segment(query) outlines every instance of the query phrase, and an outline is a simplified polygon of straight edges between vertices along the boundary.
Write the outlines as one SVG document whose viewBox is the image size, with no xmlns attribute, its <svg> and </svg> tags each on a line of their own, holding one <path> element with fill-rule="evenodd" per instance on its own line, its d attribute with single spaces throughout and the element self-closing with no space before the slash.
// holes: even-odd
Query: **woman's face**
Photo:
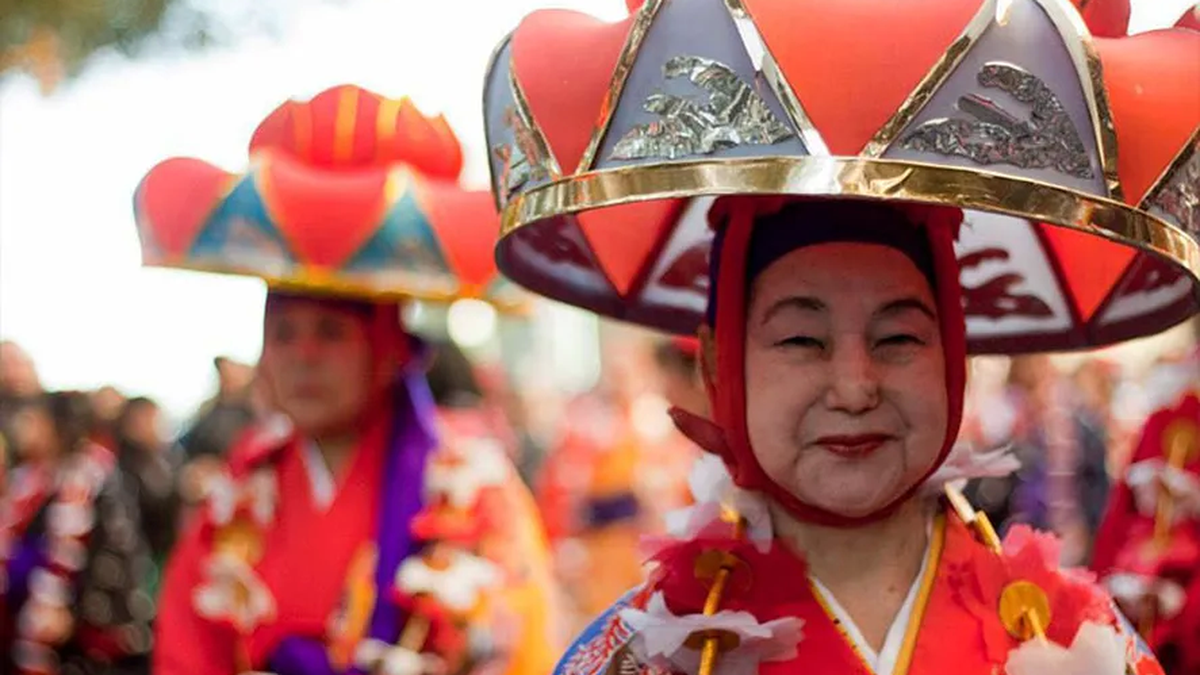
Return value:
<svg viewBox="0 0 1200 675">
<path fill-rule="evenodd" d="M 375 377 L 367 317 L 351 309 L 316 300 L 290 298 L 269 305 L 265 322 L 262 371 L 273 401 L 282 412 L 288 415 L 303 434 L 314 436 L 344 432 L 358 422 L 370 402 Z"/>
<path fill-rule="evenodd" d="M 851 517 L 866 515 L 887 505 L 921 479 L 937 459 L 944 444 L 949 419 L 943 350 L 935 302 L 928 281 L 907 256 L 896 250 L 875 244 L 831 243 L 797 249 L 770 265 L 754 282 L 749 305 L 746 341 L 747 424 L 753 452 L 769 477 L 806 504 Z"/>
<path fill-rule="evenodd" d="M 13 434 L 13 452 L 21 462 L 37 462 L 51 459 L 59 454 L 60 444 L 51 415 L 44 406 L 30 405 L 22 408 L 15 414 L 12 422 Z"/>
</svg>

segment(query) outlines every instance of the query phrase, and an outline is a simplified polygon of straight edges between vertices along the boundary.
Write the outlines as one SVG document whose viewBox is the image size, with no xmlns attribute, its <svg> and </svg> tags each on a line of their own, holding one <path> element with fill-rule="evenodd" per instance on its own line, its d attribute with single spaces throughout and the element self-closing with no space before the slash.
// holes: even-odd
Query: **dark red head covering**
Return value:
<svg viewBox="0 0 1200 675">
<path fill-rule="evenodd" d="M 710 303 L 714 310 L 710 316 L 716 346 L 715 371 L 704 373 L 721 442 L 714 447 L 712 432 L 691 436 L 705 447 L 722 455 L 739 487 L 764 492 L 799 519 L 820 524 L 849 527 L 882 519 L 907 500 L 947 457 L 958 434 L 962 416 L 966 370 L 965 330 L 958 265 L 953 245 L 962 216 L 959 210 L 925 206 L 845 200 L 813 200 L 746 197 L 735 197 L 718 200 L 709 216 L 719 234 L 713 246 Z M 788 252 L 807 245 L 838 241 L 880 243 L 902 250 L 930 280 L 937 304 L 944 355 L 949 411 L 946 437 L 937 460 L 923 479 L 880 510 L 860 517 L 847 517 L 803 502 L 768 477 L 750 448 L 746 418 L 745 353 L 745 331 L 748 291 L 755 275 Z M 788 228 L 803 228 L 804 235 L 769 233 L 766 243 L 755 234 L 767 221 L 774 230 L 783 219 Z M 913 237 L 913 226 L 921 236 Z M 885 236 L 890 227 L 895 235 Z"/>
</svg>

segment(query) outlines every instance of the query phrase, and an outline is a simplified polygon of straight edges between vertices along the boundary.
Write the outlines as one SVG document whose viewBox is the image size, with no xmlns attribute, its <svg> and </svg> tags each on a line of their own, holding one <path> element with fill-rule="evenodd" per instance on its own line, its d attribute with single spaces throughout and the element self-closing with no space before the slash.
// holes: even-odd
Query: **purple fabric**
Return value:
<svg viewBox="0 0 1200 675">
<path fill-rule="evenodd" d="M 277 675 L 339 675 L 329 663 L 325 645 L 315 640 L 307 638 L 290 637 L 284 639 L 275 650 L 269 664 L 271 671 Z"/>
<path fill-rule="evenodd" d="M 584 519 L 589 527 L 598 528 L 624 520 L 632 519 L 640 513 L 641 507 L 637 496 L 631 492 L 590 500 L 584 505 Z"/>
<path fill-rule="evenodd" d="M 396 571 L 403 560 L 414 552 L 419 545 L 411 536 L 410 524 L 422 507 L 425 468 L 428 456 L 437 445 L 434 424 L 436 408 L 422 369 L 412 368 L 398 387 L 392 442 L 393 451 L 389 456 L 384 478 L 385 484 L 378 536 L 378 563 L 376 574 L 377 601 L 367 635 L 390 644 L 397 640 L 402 626 L 399 608 L 388 599 Z"/>
<path fill-rule="evenodd" d="M 384 484 L 377 537 L 378 557 L 375 579 L 378 594 L 366 637 L 392 644 L 398 639 L 402 625 L 401 611 L 390 599 L 390 590 L 398 565 L 420 545 L 410 535 L 410 524 L 422 506 L 425 464 L 430 453 L 436 446 L 434 422 L 436 410 L 422 367 L 411 367 L 396 386 L 392 434 L 384 473 L 381 477 Z M 280 643 L 270 661 L 271 669 L 279 675 L 338 675 L 329 664 L 325 646 L 317 641 L 304 638 L 289 638 Z M 353 666 L 348 672 L 363 675 L 367 672 Z"/>
<path fill-rule="evenodd" d="M 7 566 L 7 573 L 8 583 L 6 605 L 14 615 L 24 603 L 29 593 L 29 577 L 33 569 L 43 564 L 44 560 L 43 550 L 45 542 L 41 536 L 28 535 L 14 543 L 14 554 L 9 560 Z"/>
</svg>

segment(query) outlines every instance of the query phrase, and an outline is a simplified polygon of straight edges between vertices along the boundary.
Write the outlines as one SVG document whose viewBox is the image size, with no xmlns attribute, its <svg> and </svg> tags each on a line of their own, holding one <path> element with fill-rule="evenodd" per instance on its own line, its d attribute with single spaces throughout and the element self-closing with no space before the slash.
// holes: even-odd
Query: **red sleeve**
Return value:
<svg viewBox="0 0 1200 675">
<path fill-rule="evenodd" d="M 192 594 L 201 581 L 201 562 L 206 549 L 203 534 L 201 518 L 196 517 L 188 524 L 186 533 L 175 549 L 166 569 L 155 630 L 155 646 L 153 656 L 153 672 L 157 675 L 234 675 L 237 671 L 235 661 L 235 634 L 232 628 L 210 622 L 198 616 L 193 609 Z"/>
<path fill-rule="evenodd" d="M 1109 502 L 1102 520 L 1095 536 L 1091 565 L 1092 570 L 1102 578 L 1110 573 L 1120 552 L 1126 543 L 1126 538 L 1135 507 L 1132 494 L 1122 475 L 1120 481 L 1115 484 L 1110 493 Z"/>
</svg>

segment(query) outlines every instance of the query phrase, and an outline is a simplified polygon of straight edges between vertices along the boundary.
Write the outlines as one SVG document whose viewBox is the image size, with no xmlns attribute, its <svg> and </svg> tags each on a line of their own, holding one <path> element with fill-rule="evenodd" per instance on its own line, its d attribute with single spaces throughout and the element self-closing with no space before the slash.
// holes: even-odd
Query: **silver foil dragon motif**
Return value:
<svg viewBox="0 0 1200 675">
<path fill-rule="evenodd" d="M 689 156 L 710 154 L 720 149 L 748 145 L 771 145 L 792 137 L 793 131 L 774 115 L 765 101 L 729 67 L 719 62 L 705 57 L 684 55 L 670 58 L 662 68 L 667 79 L 684 77 L 706 93 L 705 97 L 690 97 L 657 92 L 647 97 L 642 109 L 661 117 L 657 121 L 633 127 L 618 140 L 610 154 L 610 160 L 632 160 L 650 158 L 676 159 Z"/>
<path fill-rule="evenodd" d="M 1197 140 L 1191 155 L 1160 188 L 1149 201 L 1149 205 L 1169 215 L 1188 233 L 1200 240 L 1200 140 Z"/>
<path fill-rule="evenodd" d="M 990 98 L 974 93 L 959 98 L 957 108 L 972 118 L 942 118 L 923 122 L 901 140 L 902 147 L 910 150 L 965 157 L 981 165 L 1008 164 L 1023 168 L 1050 169 L 1078 178 L 1091 179 L 1095 174 L 1088 153 L 1074 124 L 1054 92 L 1038 77 L 1016 66 L 1000 63 L 988 63 L 979 71 L 978 82 L 982 87 L 999 89 L 1031 107 L 1029 119 L 1022 119 L 1010 113 Z"/>
<path fill-rule="evenodd" d="M 509 106 L 504 113 L 504 124 L 513 137 L 510 142 L 497 145 L 491 150 L 502 166 L 497 181 L 505 198 L 530 181 L 546 180 L 550 176 L 546 166 L 546 159 L 531 129 L 514 106 Z"/>
</svg>

